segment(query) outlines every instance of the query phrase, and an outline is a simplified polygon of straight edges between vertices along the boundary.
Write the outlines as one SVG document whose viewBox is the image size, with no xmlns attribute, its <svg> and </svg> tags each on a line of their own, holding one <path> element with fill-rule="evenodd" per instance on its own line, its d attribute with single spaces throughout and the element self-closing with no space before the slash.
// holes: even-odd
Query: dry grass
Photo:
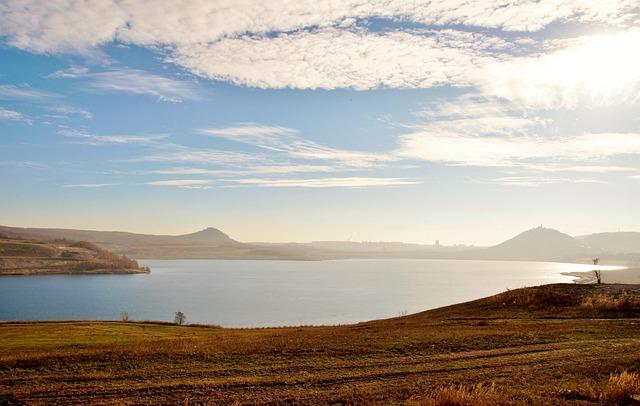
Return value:
<svg viewBox="0 0 640 406">
<path fill-rule="evenodd" d="M 605 405 L 624 405 L 637 404 L 640 397 L 640 376 L 636 373 L 630 373 L 626 371 L 618 374 L 614 374 L 610 376 L 608 383 L 602 394 L 602 400 Z"/>
<path fill-rule="evenodd" d="M 640 310 L 640 298 L 636 297 L 625 290 L 620 295 L 616 296 L 606 293 L 595 294 L 584 297 L 580 305 L 580 307 L 587 309 L 602 310 Z"/>
<path fill-rule="evenodd" d="M 406 406 L 495 406 L 508 403 L 503 400 L 501 401 L 497 393 L 495 385 L 490 385 L 478 384 L 470 387 L 459 385 L 453 385 L 437 389 L 435 392 L 422 399 L 410 400 L 406 402 Z"/>
<path fill-rule="evenodd" d="M 576 299 L 575 316 L 562 319 L 552 318 L 559 312 L 554 307 L 532 311 L 503 306 L 494 298 L 472 302 L 403 317 L 344 326 L 247 329 L 201 328 L 130 322 L 0 323 L 0 406 L 4 398 L 35 405 L 211 404 L 289 404 L 304 405 L 325 404 L 348 405 L 394 404 L 433 405 L 493 405 L 506 403 L 512 405 L 594 405 L 620 391 L 622 377 L 607 386 L 611 372 L 635 369 L 640 356 L 638 321 L 631 312 L 611 310 L 609 318 L 587 316 L 593 311 L 578 307 L 583 297 L 603 293 L 619 296 L 625 289 L 640 296 L 638 287 L 605 285 L 568 285 L 549 286 L 554 295 L 563 292 Z M 518 297 L 546 297 L 538 292 L 530 296 L 518 291 Z M 493 316 L 480 320 L 488 312 Z"/>
<path fill-rule="evenodd" d="M 491 298 L 494 303 L 502 306 L 538 309 L 544 309 L 573 306 L 577 303 L 576 298 L 565 290 L 550 288 L 546 286 L 521 289 L 508 290 Z"/>
</svg>

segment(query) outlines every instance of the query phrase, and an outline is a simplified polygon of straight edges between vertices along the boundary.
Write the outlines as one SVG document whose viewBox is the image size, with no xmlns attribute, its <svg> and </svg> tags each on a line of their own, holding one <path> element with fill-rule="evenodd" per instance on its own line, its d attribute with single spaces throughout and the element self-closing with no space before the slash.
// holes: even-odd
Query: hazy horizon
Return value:
<svg viewBox="0 0 640 406">
<path fill-rule="evenodd" d="M 21 227 L 46 227 L 125 231 L 150 234 L 185 234 L 212 226 L 243 242 L 361 241 L 493 245 L 540 224 L 573 235 L 607 231 L 640 231 L 637 206 L 640 199 L 640 15 L 637 4 L 627 1 L 522 2 L 508 7 L 497 1 L 482 2 L 482 9 L 462 1 L 427 3 L 374 1 L 221 3 L 125 2 L 78 3 L 58 1 L 0 2 L 0 215 L 0 224 Z"/>
</svg>

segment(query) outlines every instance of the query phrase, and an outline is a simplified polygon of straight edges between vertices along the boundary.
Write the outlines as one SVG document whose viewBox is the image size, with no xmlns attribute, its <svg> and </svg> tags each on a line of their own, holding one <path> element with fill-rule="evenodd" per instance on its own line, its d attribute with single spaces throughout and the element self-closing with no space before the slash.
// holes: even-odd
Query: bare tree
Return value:
<svg viewBox="0 0 640 406">
<path fill-rule="evenodd" d="M 174 323 L 178 325 L 182 325 L 186 323 L 186 316 L 183 312 L 179 311 L 175 313 Z"/>
<path fill-rule="evenodd" d="M 121 319 L 123 322 L 127 322 L 131 319 L 129 319 L 129 315 L 127 311 L 123 311 L 122 313 L 121 311 Z"/>
<path fill-rule="evenodd" d="M 597 284 L 601 284 L 602 283 L 601 274 L 601 270 L 600 270 L 596 268 L 595 270 L 593 271 L 596 277 L 596 280 Z M 597 257 L 592 260 L 594 266 L 597 267 L 600 261 L 600 258 Z"/>
</svg>

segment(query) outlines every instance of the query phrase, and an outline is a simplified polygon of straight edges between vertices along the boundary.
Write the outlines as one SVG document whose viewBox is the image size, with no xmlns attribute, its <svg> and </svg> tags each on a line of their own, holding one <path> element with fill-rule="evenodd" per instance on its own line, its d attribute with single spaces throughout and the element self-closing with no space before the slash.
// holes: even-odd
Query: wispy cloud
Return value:
<svg viewBox="0 0 640 406">
<path fill-rule="evenodd" d="M 309 188 L 361 188 L 379 186 L 386 186 L 409 185 L 422 183 L 416 180 L 397 178 L 354 177 L 349 177 L 345 178 L 325 178 L 303 179 L 264 179 L 254 178 L 230 180 L 236 184 L 266 187 L 286 187 Z"/>
<path fill-rule="evenodd" d="M 28 117 L 19 112 L 2 108 L 1 106 L 0 109 L 0 120 L 18 121 L 23 122 L 28 124 L 32 124 L 32 120 Z"/>
<path fill-rule="evenodd" d="M 433 2 L 417 2 L 378 0 L 363 2 L 359 0 L 346 0 L 338 2 L 319 2 L 312 0 L 299 0 L 293 4 L 283 1 L 237 3 L 233 1 L 190 3 L 166 1 L 154 2 L 124 2 L 105 0 L 98 4 L 72 3 L 54 0 L 43 3 L 36 0 L 24 0 L 0 4 L 0 33 L 13 46 L 33 52 L 48 53 L 84 52 L 114 39 L 143 46 L 169 45 L 178 46 L 194 43 L 211 43 L 226 37 L 233 37 L 246 33 L 257 35 L 273 32 L 290 32 L 309 27 L 351 27 L 354 20 L 375 18 L 410 21 L 414 23 L 432 25 L 446 25 L 450 24 L 518 31 L 536 31 L 555 23 L 596 23 L 607 26 L 629 26 L 637 16 L 637 3 L 633 0 L 621 0 L 598 2 L 587 0 L 562 1 L 552 0 L 526 0 L 506 5 L 502 0 L 489 0 L 477 3 L 460 0 Z"/>
<path fill-rule="evenodd" d="M 84 76 L 89 73 L 89 69 L 85 67 L 71 66 L 71 67 L 53 72 L 46 76 L 49 78 L 75 78 Z"/>
<path fill-rule="evenodd" d="M 59 97 L 59 95 L 55 93 L 34 89 L 33 87 L 26 86 L 4 85 L 0 85 L 0 99 L 15 100 L 42 101 L 46 101 L 53 98 Z"/>
<path fill-rule="evenodd" d="M 71 78 L 84 80 L 82 89 L 103 92 L 118 92 L 151 95 L 163 101 L 174 102 L 180 102 L 184 100 L 191 100 L 200 98 L 197 88 L 192 82 L 178 80 L 136 69 L 121 69 L 98 72 L 91 72 L 85 68 L 72 67 L 68 69 L 54 72 L 48 76 L 54 78 Z"/>
<path fill-rule="evenodd" d="M 236 164 L 245 165 L 250 162 L 269 162 L 268 158 L 240 152 L 211 149 L 199 149 L 189 148 L 182 146 L 175 145 L 171 146 L 165 146 L 161 152 L 155 152 L 131 159 L 132 162 L 158 162 L 187 163 L 192 164 L 196 163 L 218 165 L 227 165 Z"/>
<path fill-rule="evenodd" d="M 80 184 L 66 184 L 62 187 L 69 188 L 92 189 L 96 188 L 100 188 L 114 185 L 115 184 L 107 183 L 82 183 Z"/>
<path fill-rule="evenodd" d="M 80 108 L 76 107 L 64 106 L 55 106 L 53 107 L 49 107 L 48 110 L 57 113 L 64 115 L 79 115 L 86 119 L 92 119 L 93 115 L 90 111 Z"/>
<path fill-rule="evenodd" d="M 184 187 L 190 187 L 205 186 L 210 184 L 211 182 L 210 180 L 194 179 L 175 179 L 171 180 L 162 180 L 146 182 L 147 185 L 161 186 Z"/>
<path fill-rule="evenodd" d="M 398 154 L 410 158 L 450 164 L 482 166 L 516 166 L 532 162 L 537 159 L 555 160 L 562 159 L 580 162 L 627 154 L 640 154 L 640 134 L 632 133 L 604 133 L 588 134 L 571 137 L 513 137 L 479 136 L 451 133 L 441 134 L 419 131 L 402 137 Z"/>
<path fill-rule="evenodd" d="M 152 171 L 152 173 L 174 175 L 204 175 L 227 176 L 242 176 L 260 174 L 279 174 L 302 173 L 311 173 L 334 172 L 343 171 L 349 169 L 328 165 L 315 165 L 293 164 L 285 165 L 281 164 L 275 165 L 259 165 L 255 166 L 249 165 L 242 165 L 240 169 L 215 169 L 184 167 L 161 169 Z"/>
<path fill-rule="evenodd" d="M 344 166 L 353 167 L 368 167 L 381 162 L 391 160 L 393 157 L 383 154 L 345 150 L 325 146 L 310 140 L 304 139 L 297 135 L 298 131 L 287 127 L 269 126 L 254 124 L 243 125 L 223 128 L 205 128 L 198 130 L 204 134 L 229 139 L 272 151 L 276 151 L 284 154 L 290 158 L 309 160 L 333 161 Z"/>
<path fill-rule="evenodd" d="M 548 185 L 572 183 L 607 183 L 596 179 L 583 179 L 561 178 L 533 177 L 527 176 L 509 176 L 505 177 L 502 177 L 491 179 L 487 181 L 480 181 L 483 183 L 488 183 L 509 186 L 517 186 L 534 187 Z"/>
<path fill-rule="evenodd" d="M 39 170 L 44 169 L 48 169 L 49 165 L 43 162 L 31 161 L 25 161 L 7 160 L 1 161 L 0 159 L 0 166 L 5 166 L 18 168 L 35 169 Z"/>
<path fill-rule="evenodd" d="M 636 171 L 638 168 L 621 166 L 603 165 L 580 165 L 570 166 L 554 164 L 546 164 L 542 165 L 530 164 L 523 164 L 522 167 L 538 171 L 549 172 L 566 172 L 589 173 L 610 173 L 629 172 Z"/>
<path fill-rule="evenodd" d="M 78 143 L 94 145 L 113 144 L 139 144 L 152 145 L 169 137 L 163 134 L 141 135 L 97 135 L 86 131 L 65 129 L 58 132 L 63 136 L 76 139 Z"/>
<path fill-rule="evenodd" d="M 217 128 L 204 128 L 199 130 L 201 133 L 243 142 L 254 143 L 259 143 L 277 140 L 285 136 L 290 136 L 299 133 L 295 129 L 279 126 L 272 126 L 250 123 L 246 123 L 237 126 Z"/>
</svg>

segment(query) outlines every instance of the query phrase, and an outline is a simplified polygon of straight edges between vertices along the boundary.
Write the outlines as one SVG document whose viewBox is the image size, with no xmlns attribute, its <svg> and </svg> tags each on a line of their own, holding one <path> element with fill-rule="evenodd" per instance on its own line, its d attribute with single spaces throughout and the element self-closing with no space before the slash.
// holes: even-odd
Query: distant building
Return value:
<svg viewBox="0 0 640 406">
<path fill-rule="evenodd" d="M 438 240 L 436 240 L 434 246 L 437 248 L 441 247 L 440 246 L 440 241 Z"/>
</svg>

